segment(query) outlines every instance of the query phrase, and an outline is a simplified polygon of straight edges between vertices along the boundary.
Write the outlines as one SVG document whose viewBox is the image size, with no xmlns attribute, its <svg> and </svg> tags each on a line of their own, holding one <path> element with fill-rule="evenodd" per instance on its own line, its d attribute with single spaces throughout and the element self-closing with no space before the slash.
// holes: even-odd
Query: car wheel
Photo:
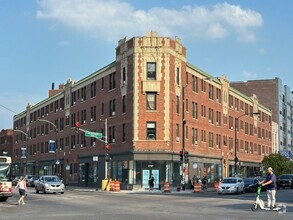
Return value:
<svg viewBox="0 0 293 220">
<path fill-rule="evenodd" d="M 258 209 L 258 205 L 256 204 L 252 204 L 251 207 L 252 212 L 253 211 L 257 211 Z"/>
<path fill-rule="evenodd" d="M 291 185 L 291 189 L 293 189 L 293 182 Z"/>
<path fill-rule="evenodd" d="M 61 192 L 61 194 L 64 194 L 64 192 Z"/>
<path fill-rule="evenodd" d="M 38 187 L 35 187 L 35 191 L 38 195 L 39 191 L 37 188 Z"/>
</svg>

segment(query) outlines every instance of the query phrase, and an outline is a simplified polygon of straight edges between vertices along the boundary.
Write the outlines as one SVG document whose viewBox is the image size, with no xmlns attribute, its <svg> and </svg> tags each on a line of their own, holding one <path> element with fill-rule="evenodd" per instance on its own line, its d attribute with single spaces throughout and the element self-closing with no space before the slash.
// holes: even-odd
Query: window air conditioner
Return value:
<svg viewBox="0 0 293 220">
<path fill-rule="evenodd" d="M 112 143 L 115 143 L 115 139 L 112 139 Z"/>
<path fill-rule="evenodd" d="M 195 144 L 198 144 L 198 141 L 195 141 Z"/>
<path fill-rule="evenodd" d="M 176 137 L 176 141 L 180 142 L 178 141 L 180 141 L 180 137 Z"/>
<path fill-rule="evenodd" d="M 115 112 L 112 112 L 112 116 L 115 116 Z"/>
</svg>

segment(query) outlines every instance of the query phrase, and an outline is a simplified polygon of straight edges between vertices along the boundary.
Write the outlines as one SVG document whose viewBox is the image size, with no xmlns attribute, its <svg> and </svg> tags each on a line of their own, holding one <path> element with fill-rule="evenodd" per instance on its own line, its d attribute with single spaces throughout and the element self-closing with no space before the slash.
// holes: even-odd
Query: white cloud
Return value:
<svg viewBox="0 0 293 220">
<path fill-rule="evenodd" d="M 107 39 L 116 41 L 124 36 L 142 35 L 151 30 L 156 31 L 161 35 L 175 35 L 183 37 L 193 36 L 208 39 L 223 38 L 231 35 L 242 41 L 253 42 L 257 39 L 253 30 L 262 26 L 262 16 L 257 12 L 250 9 L 244 9 L 239 6 L 226 3 L 220 3 L 211 7 L 201 6 L 184 6 L 178 10 L 159 7 L 154 7 L 148 10 L 137 10 L 131 4 L 121 0 L 38 0 L 40 8 L 37 12 L 37 18 L 42 19 L 49 19 L 75 30 L 86 32 L 94 36 L 106 37 Z"/>
</svg>

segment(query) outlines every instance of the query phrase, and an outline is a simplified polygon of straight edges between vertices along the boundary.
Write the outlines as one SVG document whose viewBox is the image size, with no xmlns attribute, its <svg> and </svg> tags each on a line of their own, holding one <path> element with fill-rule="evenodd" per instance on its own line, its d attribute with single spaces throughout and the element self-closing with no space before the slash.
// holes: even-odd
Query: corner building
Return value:
<svg viewBox="0 0 293 220">
<path fill-rule="evenodd" d="M 271 153 L 271 112 L 259 103 L 256 96 L 248 97 L 230 87 L 226 76 L 215 78 L 186 62 L 186 50 L 178 38 L 159 37 L 156 32 L 149 32 L 146 36 L 120 40 L 116 49 L 116 61 L 79 81 L 69 80 L 55 91 L 53 86 L 48 98 L 35 105 L 28 105 L 26 110 L 14 117 L 14 129 L 19 129 L 28 134 L 27 140 L 22 133 L 14 134 L 14 162 L 19 168 L 18 173 L 58 174 L 69 184 L 76 184 L 84 186 L 100 186 L 107 169 L 108 177 L 121 181 L 121 188 L 130 189 L 148 188 L 148 179 L 152 172 L 155 178 L 155 188 L 161 188 L 166 180 L 174 186 L 179 186 L 182 182 L 189 183 L 194 175 L 207 177 L 211 186 L 216 179 L 234 175 L 236 167 L 238 175 L 246 176 L 257 175 L 263 156 Z M 105 166 L 105 147 L 102 141 L 87 137 L 83 132 L 75 133 L 75 122 L 80 122 L 82 129 L 103 133 L 103 141 L 106 136 L 109 143 L 112 160 Z M 56 140 L 57 150 L 55 154 L 48 153 L 49 140 Z M 187 161 L 180 161 L 180 151 L 188 152 Z M 265 120 L 259 120 L 257 115 L 249 114 L 258 111 Z M 21 158 L 21 150 L 26 146 L 26 158 Z M 98 161 L 93 161 L 93 156 L 98 156 Z M 235 167 L 235 155 L 238 159 Z M 56 133 L 55 125 L 58 129 Z"/>
</svg>

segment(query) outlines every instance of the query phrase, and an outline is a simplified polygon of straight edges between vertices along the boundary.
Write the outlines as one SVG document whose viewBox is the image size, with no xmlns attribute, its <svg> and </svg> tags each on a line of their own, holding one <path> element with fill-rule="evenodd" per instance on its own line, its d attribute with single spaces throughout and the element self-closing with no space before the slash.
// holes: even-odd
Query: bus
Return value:
<svg viewBox="0 0 293 220">
<path fill-rule="evenodd" d="M 10 178 L 11 176 L 11 157 L 7 156 L 0 156 L 0 201 L 7 201 L 8 197 L 11 197 L 12 195 L 12 183 Z"/>
</svg>

